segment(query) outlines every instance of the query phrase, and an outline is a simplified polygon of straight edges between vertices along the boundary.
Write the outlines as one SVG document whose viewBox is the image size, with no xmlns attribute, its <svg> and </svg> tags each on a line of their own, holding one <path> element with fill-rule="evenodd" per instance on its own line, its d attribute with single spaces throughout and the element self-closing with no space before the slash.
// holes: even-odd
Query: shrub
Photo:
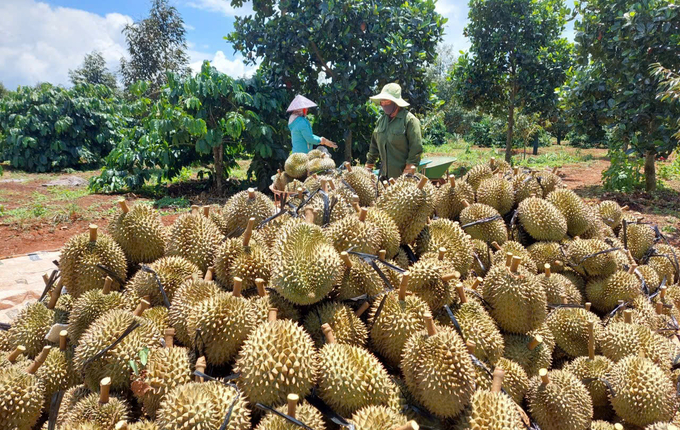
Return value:
<svg viewBox="0 0 680 430">
<path fill-rule="evenodd" d="M 642 172 L 644 161 L 634 150 L 624 151 L 621 141 L 612 141 L 609 145 L 608 156 L 610 160 L 610 166 L 602 172 L 603 189 L 624 192 L 631 192 L 639 189 L 643 189 L 645 185 L 645 178 Z"/>
<path fill-rule="evenodd" d="M 441 111 L 432 111 L 421 123 L 423 144 L 428 144 L 438 146 L 446 143 L 447 137 L 447 129 L 444 120 L 444 113 Z"/>
</svg>

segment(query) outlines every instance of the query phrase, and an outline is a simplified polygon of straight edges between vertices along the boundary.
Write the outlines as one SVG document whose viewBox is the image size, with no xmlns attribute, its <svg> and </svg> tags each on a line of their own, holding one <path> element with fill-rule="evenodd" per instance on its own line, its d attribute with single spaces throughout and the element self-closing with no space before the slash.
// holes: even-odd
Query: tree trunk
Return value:
<svg viewBox="0 0 680 430">
<path fill-rule="evenodd" d="M 505 160 L 509 163 L 511 162 L 512 154 L 513 135 L 514 119 L 514 95 L 510 103 L 508 117 L 508 123 L 506 143 Z"/>
<path fill-rule="evenodd" d="M 556 134 L 557 145 L 561 145 L 562 137 L 562 133 L 557 132 L 559 133 Z"/>
<path fill-rule="evenodd" d="M 656 180 L 655 167 L 656 149 L 648 149 L 646 155 L 644 167 L 645 181 L 646 192 L 652 192 L 656 191 Z"/>
<path fill-rule="evenodd" d="M 537 132 L 534 136 L 533 141 L 533 155 L 538 155 L 539 143 L 539 139 L 538 134 Z"/>
<path fill-rule="evenodd" d="M 214 174 L 216 190 L 216 193 L 221 196 L 223 193 L 223 188 L 224 180 L 223 176 L 224 172 L 223 161 L 223 144 L 218 145 L 220 146 L 213 147 L 214 165 Z"/>
<path fill-rule="evenodd" d="M 344 151 L 345 157 L 345 161 L 352 162 L 352 132 L 353 131 L 349 130 L 346 132 L 345 139 L 345 146 Z"/>
</svg>

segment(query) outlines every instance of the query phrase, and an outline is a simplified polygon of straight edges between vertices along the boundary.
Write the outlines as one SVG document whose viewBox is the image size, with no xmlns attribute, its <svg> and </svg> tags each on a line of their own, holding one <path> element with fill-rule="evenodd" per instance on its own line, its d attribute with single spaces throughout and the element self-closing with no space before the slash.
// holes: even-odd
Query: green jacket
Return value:
<svg viewBox="0 0 680 430">
<path fill-rule="evenodd" d="M 414 115 L 402 108 L 393 119 L 384 113 L 380 118 L 373 132 L 367 159 L 367 164 L 374 164 L 379 157 L 381 162 L 380 176 L 386 176 L 390 178 L 396 178 L 400 176 L 407 164 L 419 165 L 423 149 L 422 144 L 420 122 Z"/>
</svg>

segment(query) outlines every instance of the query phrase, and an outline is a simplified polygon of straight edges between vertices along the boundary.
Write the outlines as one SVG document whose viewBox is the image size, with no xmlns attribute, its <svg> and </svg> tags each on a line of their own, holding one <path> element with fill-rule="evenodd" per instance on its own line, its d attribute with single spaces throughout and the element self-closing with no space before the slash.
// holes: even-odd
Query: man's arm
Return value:
<svg viewBox="0 0 680 430">
<path fill-rule="evenodd" d="M 413 115 L 410 120 L 407 121 L 406 128 L 406 134 L 409 145 L 409 150 L 406 162 L 407 166 L 411 164 L 417 167 L 419 166 L 423 150 L 422 143 L 421 129 L 419 120 Z"/>
<path fill-rule="evenodd" d="M 379 156 L 379 154 L 377 142 L 375 136 L 375 131 L 372 135 L 371 142 L 367 156 L 366 166 L 374 166 Z"/>
</svg>

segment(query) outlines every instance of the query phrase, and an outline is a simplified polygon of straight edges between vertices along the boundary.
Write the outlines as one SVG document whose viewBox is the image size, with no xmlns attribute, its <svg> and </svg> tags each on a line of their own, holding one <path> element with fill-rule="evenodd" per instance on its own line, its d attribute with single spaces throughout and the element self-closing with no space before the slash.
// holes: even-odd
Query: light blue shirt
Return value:
<svg viewBox="0 0 680 430">
<path fill-rule="evenodd" d="M 313 134 L 311 124 L 308 119 L 302 116 L 298 116 L 293 122 L 288 125 L 291 132 L 292 144 L 292 153 L 307 153 L 312 150 L 314 145 L 320 144 L 321 138 Z"/>
</svg>

